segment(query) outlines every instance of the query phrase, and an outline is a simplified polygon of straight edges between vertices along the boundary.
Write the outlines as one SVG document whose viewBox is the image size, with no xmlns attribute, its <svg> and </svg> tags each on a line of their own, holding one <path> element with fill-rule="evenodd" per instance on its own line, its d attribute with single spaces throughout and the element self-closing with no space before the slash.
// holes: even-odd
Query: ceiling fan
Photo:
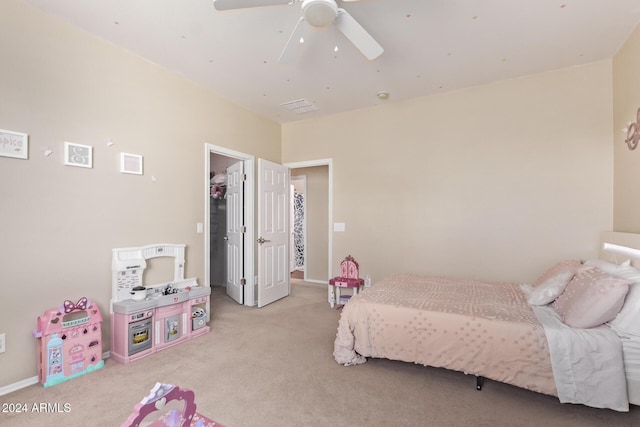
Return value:
<svg viewBox="0 0 640 427">
<path fill-rule="evenodd" d="M 333 25 L 369 60 L 374 60 L 385 51 L 377 42 L 346 10 L 338 7 L 335 0 L 214 0 L 214 8 L 218 11 L 280 5 L 291 5 L 297 3 L 302 3 L 302 14 L 295 26 L 280 56 L 279 62 L 284 63 L 292 62 L 301 43 L 295 42 L 301 39 L 303 26 L 307 24 L 318 29 L 323 29 Z M 341 0 L 346 3 L 359 0 Z"/>
</svg>

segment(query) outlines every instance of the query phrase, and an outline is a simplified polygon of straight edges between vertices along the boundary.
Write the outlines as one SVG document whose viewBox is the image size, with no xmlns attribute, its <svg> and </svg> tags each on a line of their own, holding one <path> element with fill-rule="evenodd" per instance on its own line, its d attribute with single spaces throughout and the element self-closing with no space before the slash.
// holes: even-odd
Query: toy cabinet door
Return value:
<svg viewBox="0 0 640 427">
<path fill-rule="evenodd" d="M 358 278 L 358 270 L 355 264 L 356 263 L 350 262 L 348 264 L 348 278 Z"/>
</svg>

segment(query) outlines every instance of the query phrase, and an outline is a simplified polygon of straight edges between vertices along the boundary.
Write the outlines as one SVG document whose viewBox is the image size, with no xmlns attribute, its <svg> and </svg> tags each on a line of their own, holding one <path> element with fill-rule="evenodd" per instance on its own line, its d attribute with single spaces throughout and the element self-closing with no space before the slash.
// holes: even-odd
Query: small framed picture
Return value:
<svg viewBox="0 0 640 427">
<path fill-rule="evenodd" d="M 89 168 L 92 168 L 92 147 L 90 146 L 72 143 L 70 142 L 64 142 L 64 164 L 66 165 Z"/>
<path fill-rule="evenodd" d="M 123 173 L 142 175 L 143 173 L 143 156 L 139 155 L 120 152 L 120 172 Z"/>
<path fill-rule="evenodd" d="M 22 159 L 28 159 L 28 134 L 0 129 L 0 156 Z"/>
</svg>

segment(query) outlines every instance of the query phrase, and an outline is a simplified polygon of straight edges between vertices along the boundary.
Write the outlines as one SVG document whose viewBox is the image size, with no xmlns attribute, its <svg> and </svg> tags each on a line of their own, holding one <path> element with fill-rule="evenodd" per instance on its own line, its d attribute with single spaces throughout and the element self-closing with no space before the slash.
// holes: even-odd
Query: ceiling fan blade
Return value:
<svg viewBox="0 0 640 427">
<path fill-rule="evenodd" d="M 278 61 L 280 63 L 287 64 L 292 62 L 296 57 L 300 47 L 301 42 L 300 44 L 299 40 L 302 34 L 302 25 L 305 20 L 304 17 L 300 17 L 295 26 L 284 48 Z"/>
<path fill-rule="evenodd" d="M 358 48 L 367 59 L 372 60 L 380 56 L 385 51 L 370 34 L 344 9 L 338 9 L 338 16 L 336 17 L 335 24 L 338 29 L 351 41 L 356 48 Z"/>
<path fill-rule="evenodd" d="M 226 10 L 233 10 L 238 9 L 259 7 L 290 4 L 295 2 L 295 0 L 214 0 L 214 8 L 219 11 Z"/>
</svg>

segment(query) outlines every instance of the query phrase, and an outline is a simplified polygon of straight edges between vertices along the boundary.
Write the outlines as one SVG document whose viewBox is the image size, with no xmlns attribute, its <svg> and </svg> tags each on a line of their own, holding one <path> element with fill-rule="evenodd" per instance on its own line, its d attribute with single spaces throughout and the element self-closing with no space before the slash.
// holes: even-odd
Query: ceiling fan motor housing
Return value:
<svg viewBox="0 0 640 427">
<path fill-rule="evenodd" d="M 338 12 L 338 8 L 336 2 L 333 0 L 304 0 L 302 4 L 302 15 L 309 25 L 318 28 L 323 28 L 332 24 L 336 19 Z"/>
</svg>

